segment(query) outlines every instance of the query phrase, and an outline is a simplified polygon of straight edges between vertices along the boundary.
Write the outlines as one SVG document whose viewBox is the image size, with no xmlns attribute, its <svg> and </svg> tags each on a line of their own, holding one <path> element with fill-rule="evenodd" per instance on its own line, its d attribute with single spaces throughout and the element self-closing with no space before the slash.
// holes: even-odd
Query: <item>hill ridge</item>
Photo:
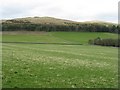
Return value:
<svg viewBox="0 0 120 90">
<path fill-rule="evenodd" d="M 35 24 L 54 24 L 63 25 L 67 23 L 70 24 L 74 23 L 75 24 L 86 23 L 90 23 L 91 25 L 91 23 L 95 24 L 93 23 L 106 24 L 117 24 L 115 23 L 109 22 L 97 20 L 88 21 L 80 22 L 75 21 L 71 20 L 64 19 L 52 17 L 46 16 L 42 17 L 36 16 L 32 17 L 30 17 L 18 18 L 10 19 L 2 20 L 2 22 L 7 22 L 7 23 L 15 21 L 27 22 Z"/>
</svg>

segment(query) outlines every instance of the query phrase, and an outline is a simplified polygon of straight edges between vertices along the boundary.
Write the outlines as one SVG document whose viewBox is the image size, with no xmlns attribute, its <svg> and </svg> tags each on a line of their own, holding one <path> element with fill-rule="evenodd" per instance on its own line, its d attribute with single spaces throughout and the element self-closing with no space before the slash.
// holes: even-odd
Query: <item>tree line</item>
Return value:
<svg viewBox="0 0 120 90">
<path fill-rule="evenodd" d="M 120 27 L 119 25 L 109 24 L 111 25 L 107 24 L 103 24 L 93 23 L 88 23 L 72 24 L 66 23 L 63 25 L 47 24 L 39 24 L 27 23 L 29 22 L 25 23 L 4 23 L 6 22 L 2 23 L 2 31 L 18 31 L 22 30 L 31 31 L 48 31 L 46 32 L 54 31 L 68 31 L 83 32 L 107 32 L 116 33 L 120 33 Z"/>
<path fill-rule="evenodd" d="M 92 45 L 96 45 L 107 46 L 120 47 L 120 39 L 109 39 L 111 38 L 107 39 L 102 39 L 99 37 L 93 40 L 89 40 L 88 43 Z"/>
</svg>

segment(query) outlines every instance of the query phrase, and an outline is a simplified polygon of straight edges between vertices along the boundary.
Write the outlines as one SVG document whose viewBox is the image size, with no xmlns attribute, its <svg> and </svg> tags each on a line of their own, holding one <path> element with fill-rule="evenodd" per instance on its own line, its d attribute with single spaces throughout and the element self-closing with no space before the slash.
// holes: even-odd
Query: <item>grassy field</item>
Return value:
<svg viewBox="0 0 120 90">
<path fill-rule="evenodd" d="M 43 44 L 17 44 L 3 43 L 2 48 L 3 62 L 2 60 L 3 72 L 3 86 L 4 88 L 11 87 L 15 88 L 16 87 L 21 88 L 19 87 L 28 88 L 34 87 L 37 88 L 69 88 L 117 88 L 118 86 L 118 49 L 114 47 L 107 47 L 97 46 L 87 45 L 87 41 L 91 38 L 95 38 L 99 36 L 103 38 L 111 37 L 113 38 L 117 38 L 117 35 L 113 34 L 105 33 L 80 33 L 68 32 L 70 33 L 64 32 L 55 32 L 45 33 L 45 32 L 33 34 L 33 33 L 24 34 L 22 33 L 9 33 L 9 35 L 8 32 L 3 34 L 3 41 L 13 41 L 20 42 L 18 41 L 36 42 L 58 42 L 81 43 L 85 45 L 65 45 Z"/>
<path fill-rule="evenodd" d="M 119 37 L 115 34 L 111 33 L 103 33 L 91 32 L 93 33 L 85 32 L 28 32 L 30 33 L 26 32 L 18 32 L 14 31 L 16 32 L 3 32 L 3 39 L 2 39 L 3 41 L 14 42 L 41 42 L 45 43 L 43 42 L 50 43 L 68 43 L 83 44 L 87 44 L 89 39 L 94 39 L 98 37 L 105 38 L 117 38 Z"/>
</svg>

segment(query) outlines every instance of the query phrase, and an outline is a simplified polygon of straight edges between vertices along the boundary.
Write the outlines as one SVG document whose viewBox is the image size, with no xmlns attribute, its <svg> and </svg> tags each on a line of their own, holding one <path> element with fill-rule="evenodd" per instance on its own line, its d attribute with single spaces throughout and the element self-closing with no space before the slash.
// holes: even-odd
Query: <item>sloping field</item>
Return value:
<svg viewBox="0 0 120 90">
<path fill-rule="evenodd" d="M 94 32 L 90 33 L 91 32 L 25 32 L 27 31 L 20 32 L 14 31 L 16 32 L 12 31 L 14 32 L 3 32 L 3 39 L 2 37 L 3 42 L 34 42 L 49 43 L 67 43 L 82 44 L 87 44 L 89 39 L 94 39 L 98 37 L 105 38 L 116 38 L 118 37 L 117 34 L 109 33 L 100 33 L 96 32 L 98 33 Z"/>
<path fill-rule="evenodd" d="M 91 32 L 93 33 L 89 32 L 53 32 L 52 35 L 58 38 L 68 41 L 72 43 L 73 42 L 74 43 L 87 44 L 90 39 L 94 39 L 98 37 L 103 38 L 118 38 L 118 35 L 116 34 L 110 33 L 96 32 Z"/>
</svg>

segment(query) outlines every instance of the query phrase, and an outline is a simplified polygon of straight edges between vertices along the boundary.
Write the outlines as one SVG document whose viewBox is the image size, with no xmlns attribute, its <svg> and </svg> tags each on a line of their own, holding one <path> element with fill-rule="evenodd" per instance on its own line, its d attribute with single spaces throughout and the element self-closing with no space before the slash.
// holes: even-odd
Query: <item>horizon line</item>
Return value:
<svg viewBox="0 0 120 90">
<path fill-rule="evenodd" d="M 24 17 L 20 17 L 10 18 L 6 18 L 0 19 L 1 20 L 11 20 L 16 19 L 29 18 L 36 18 L 34 17 L 42 18 L 46 17 L 51 18 L 59 19 L 72 21 L 75 22 L 79 22 L 77 23 L 82 22 L 93 22 L 91 21 L 96 22 L 102 22 L 109 23 L 118 24 L 118 22 L 114 22 L 101 20 L 96 19 L 94 20 L 88 20 L 78 21 L 70 19 L 62 18 L 55 17 L 49 16 L 26 16 Z"/>
</svg>

